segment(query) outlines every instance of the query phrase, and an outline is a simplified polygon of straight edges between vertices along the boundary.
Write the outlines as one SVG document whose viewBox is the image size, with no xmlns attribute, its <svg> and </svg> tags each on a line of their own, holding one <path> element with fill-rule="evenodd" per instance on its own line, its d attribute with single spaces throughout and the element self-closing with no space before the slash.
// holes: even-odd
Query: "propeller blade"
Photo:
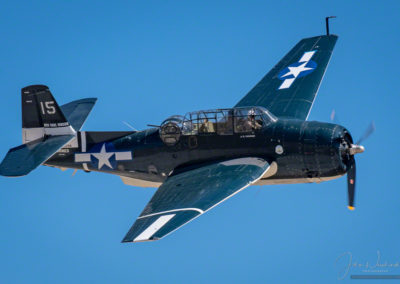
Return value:
<svg viewBox="0 0 400 284">
<path fill-rule="evenodd" d="M 355 209 L 354 204 L 355 193 L 356 173 L 356 165 L 355 160 L 353 156 L 352 155 L 349 161 L 349 168 L 347 173 L 347 177 L 348 197 L 348 209 L 353 210 Z"/>
<path fill-rule="evenodd" d="M 134 131 L 139 131 L 136 129 L 131 125 L 127 122 L 126 121 L 122 121 L 122 123 L 123 123 L 127 126 Z"/>
<path fill-rule="evenodd" d="M 341 124 L 340 123 L 339 117 L 335 109 L 332 109 L 332 111 L 330 115 L 330 121 L 337 124 Z"/>
<path fill-rule="evenodd" d="M 336 114 L 336 113 L 335 109 L 333 109 L 330 116 L 330 120 L 333 121 L 334 121 Z"/>
<path fill-rule="evenodd" d="M 374 121 L 372 121 L 361 137 L 357 142 L 356 144 L 358 145 L 364 140 L 368 138 L 375 130 L 375 125 Z"/>
</svg>

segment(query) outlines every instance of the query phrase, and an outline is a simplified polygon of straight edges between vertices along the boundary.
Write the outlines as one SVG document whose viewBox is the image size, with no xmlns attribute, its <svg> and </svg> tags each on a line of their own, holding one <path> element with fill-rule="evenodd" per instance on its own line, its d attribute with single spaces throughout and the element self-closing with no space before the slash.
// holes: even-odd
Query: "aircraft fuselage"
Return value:
<svg viewBox="0 0 400 284">
<path fill-rule="evenodd" d="M 176 145 L 168 146 L 161 140 L 158 127 L 136 132 L 78 132 L 75 141 L 63 148 L 47 161 L 45 165 L 63 168 L 81 169 L 88 172 L 96 171 L 114 174 L 131 178 L 132 185 L 147 186 L 156 186 L 164 182 L 168 176 L 178 173 L 182 168 L 197 167 L 214 161 L 243 157 L 260 157 L 271 163 L 275 161 L 277 168 L 273 176 L 261 179 L 258 184 L 298 183 L 303 182 L 318 182 L 338 177 L 346 173 L 346 167 L 340 150 L 340 146 L 346 136 L 351 139 L 350 135 L 344 127 L 334 124 L 292 119 L 280 119 L 274 123 L 250 133 L 233 133 L 229 135 L 219 135 L 215 133 L 207 133 L 195 135 L 182 135 Z M 144 182 L 135 184 L 135 180 Z"/>
</svg>

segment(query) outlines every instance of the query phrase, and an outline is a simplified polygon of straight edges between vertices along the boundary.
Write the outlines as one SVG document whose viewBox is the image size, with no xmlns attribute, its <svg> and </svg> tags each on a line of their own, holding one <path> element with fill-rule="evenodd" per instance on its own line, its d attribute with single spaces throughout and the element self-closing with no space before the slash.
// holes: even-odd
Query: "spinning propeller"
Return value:
<svg viewBox="0 0 400 284">
<path fill-rule="evenodd" d="M 364 152 L 365 148 L 360 145 L 362 141 L 366 140 L 375 130 L 375 125 L 373 121 L 372 121 L 358 141 L 353 145 L 351 137 L 345 137 L 342 143 L 342 156 L 347 168 L 347 176 L 348 198 L 348 207 L 351 211 L 355 209 L 354 204 L 355 191 L 356 175 L 356 163 L 353 155 Z M 335 109 L 333 109 L 330 116 L 331 121 L 339 122 Z"/>
<path fill-rule="evenodd" d="M 375 128 L 374 122 L 371 123 L 356 144 L 353 144 L 350 136 L 345 137 L 342 142 L 341 148 L 342 156 L 347 168 L 347 176 L 348 198 L 348 207 L 350 210 L 354 210 L 355 187 L 356 185 L 356 164 L 354 156 L 359 153 L 364 153 L 365 148 L 359 144 L 366 139 L 374 132 Z"/>
</svg>

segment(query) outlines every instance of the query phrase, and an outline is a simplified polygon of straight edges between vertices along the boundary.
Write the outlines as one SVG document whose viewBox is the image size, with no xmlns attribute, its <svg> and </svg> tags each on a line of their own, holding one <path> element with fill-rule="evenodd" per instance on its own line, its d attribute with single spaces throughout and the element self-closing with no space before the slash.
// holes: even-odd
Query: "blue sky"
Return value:
<svg viewBox="0 0 400 284">
<path fill-rule="evenodd" d="M 79 172 L 72 177 L 72 172 L 41 167 L 25 177 L 16 179 L 0 178 L 0 283 L 202 283 L 206 282 L 253 283 L 334 283 L 343 272 L 345 259 L 342 254 L 351 253 L 353 263 L 376 263 L 378 250 L 383 263 L 400 263 L 399 225 L 400 197 L 398 175 L 399 71 L 400 21 L 398 15 L 399 1 L 244 1 L 240 2 L 202 1 L 111 1 L 3 1 L 0 11 L 1 41 L 0 45 L 2 97 L 0 108 L 1 156 L 10 148 L 21 144 L 20 89 L 29 84 L 47 84 L 60 104 L 86 97 L 98 97 L 98 102 L 85 125 L 84 130 L 128 130 L 122 120 L 139 129 L 145 128 L 147 123 L 157 124 L 170 115 L 201 109 L 233 106 L 299 39 L 325 33 L 324 16 L 338 15 L 331 25 L 331 32 L 340 35 L 334 53 L 309 119 L 328 122 L 332 109 L 336 110 L 339 122 L 348 128 L 357 139 L 373 119 L 378 130 L 364 143 L 367 152 L 357 157 L 358 183 L 355 212 L 347 211 L 346 178 L 320 184 L 251 187 L 161 241 L 136 244 L 120 244 L 121 240 L 152 195 L 155 190 L 124 186 L 118 177 L 104 174 Z M 365 274 L 361 268 L 352 268 L 342 282 L 350 281 L 349 274 Z M 400 274 L 400 267 L 394 267 L 384 274 Z"/>
</svg>

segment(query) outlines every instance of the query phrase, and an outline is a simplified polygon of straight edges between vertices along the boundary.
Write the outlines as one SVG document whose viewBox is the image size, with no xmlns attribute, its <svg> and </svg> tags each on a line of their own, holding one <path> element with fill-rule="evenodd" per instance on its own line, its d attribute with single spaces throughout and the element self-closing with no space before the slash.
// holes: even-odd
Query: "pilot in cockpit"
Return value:
<svg viewBox="0 0 400 284">
<path fill-rule="evenodd" d="M 255 130 L 261 129 L 263 124 L 263 121 L 260 119 L 256 119 L 255 115 L 253 114 L 255 113 L 253 113 L 248 116 L 248 121 L 251 125 L 251 127 Z"/>
<path fill-rule="evenodd" d="M 263 122 L 260 117 L 255 115 L 254 110 L 251 110 L 248 114 L 247 118 L 244 120 L 243 129 L 242 131 L 246 131 L 257 130 L 261 129 L 263 125 Z"/>
</svg>

